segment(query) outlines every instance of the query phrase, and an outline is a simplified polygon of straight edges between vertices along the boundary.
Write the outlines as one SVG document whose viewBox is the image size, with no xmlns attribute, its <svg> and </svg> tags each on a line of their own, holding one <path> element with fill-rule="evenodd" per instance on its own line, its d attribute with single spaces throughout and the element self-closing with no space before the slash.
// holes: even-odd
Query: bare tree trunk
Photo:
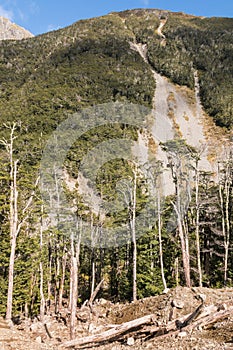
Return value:
<svg viewBox="0 0 233 350">
<path fill-rule="evenodd" d="M 93 253 L 91 265 L 91 271 L 92 269 L 91 274 L 92 278 L 91 283 L 91 295 L 93 294 L 95 287 L 95 260 L 94 251 Z"/>
<path fill-rule="evenodd" d="M 58 313 L 59 305 L 59 298 L 60 280 L 60 255 L 59 257 L 60 251 L 60 244 L 58 241 L 56 249 L 56 268 L 55 285 L 55 311 L 56 315 Z"/>
<path fill-rule="evenodd" d="M 230 189 L 232 180 L 231 177 L 231 171 L 232 173 L 231 164 L 231 152 L 230 150 L 230 154 L 227 158 L 226 162 L 224 162 L 224 169 L 222 170 L 223 174 L 223 180 L 219 179 L 219 193 L 220 203 L 222 218 L 222 229 L 224 241 L 224 285 L 226 286 L 227 282 L 228 264 L 229 249 L 230 241 L 230 224 L 229 213 L 230 193 Z M 220 177 L 221 170 L 219 165 L 218 170 L 218 176 Z"/>
<path fill-rule="evenodd" d="M 15 122 L 11 128 L 10 141 L 9 143 L 5 142 L 6 149 L 8 150 L 10 161 L 10 215 L 9 219 L 10 223 L 10 235 L 11 249 L 9 266 L 8 285 L 7 303 L 6 318 L 9 322 L 11 320 L 12 316 L 13 288 L 14 278 L 14 265 L 16 245 L 17 236 L 18 216 L 18 203 L 17 178 L 17 161 L 13 161 L 13 145 L 15 137 L 14 134 L 16 126 Z"/>
<path fill-rule="evenodd" d="M 179 258 L 177 257 L 176 256 L 174 266 L 175 270 L 175 274 L 176 286 L 180 285 L 179 284 Z"/>
<path fill-rule="evenodd" d="M 95 248 L 94 231 L 93 218 L 93 214 L 91 214 L 91 238 L 92 242 L 91 243 L 92 247 L 91 262 L 91 296 L 94 293 L 95 287 L 96 267 L 95 264 Z"/>
<path fill-rule="evenodd" d="M 175 188 L 175 195 L 176 201 L 175 203 L 171 202 L 174 208 L 177 218 L 177 222 L 178 230 L 181 246 L 182 257 L 185 282 L 187 287 L 191 287 L 190 268 L 189 243 L 189 239 L 187 230 L 185 233 L 183 226 L 183 216 L 186 210 L 185 204 L 191 199 L 190 188 L 189 166 L 186 165 L 187 159 L 187 155 L 190 162 L 190 152 L 185 143 L 181 140 L 175 140 L 173 141 L 169 141 L 166 143 L 164 148 L 167 153 L 168 151 L 168 161 L 172 176 Z"/>
<path fill-rule="evenodd" d="M 44 321 L 45 309 L 45 300 L 43 288 L 44 279 L 43 262 L 43 204 L 41 207 L 41 214 L 40 233 L 40 251 L 41 255 L 40 266 L 40 304 L 40 319 L 42 323 Z"/>
<path fill-rule="evenodd" d="M 190 264 L 189 249 L 187 245 L 188 243 L 188 239 L 185 235 L 183 228 L 182 221 L 181 219 L 179 210 L 178 210 L 176 205 L 172 202 L 174 208 L 177 215 L 178 227 L 178 229 L 181 245 L 182 258 L 183 264 L 184 274 L 185 278 L 186 286 L 190 288 L 191 287 L 190 272 Z"/>
<path fill-rule="evenodd" d="M 187 241 L 184 237 L 183 228 L 181 220 L 179 218 L 178 227 L 180 237 L 183 261 L 184 274 L 185 278 L 186 286 L 190 288 L 191 287 L 190 272 L 190 264 L 189 251 L 187 245 Z"/>
<path fill-rule="evenodd" d="M 13 291 L 14 273 L 14 264 L 16 245 L 16 237 L 12 237 L 11 240 L 11 250 L 10 259 L 8 279 L 8 288 L 7 301 L 6 320 L 10 321 L 12 317 L 12 309 L 13 295 Z"/>
<path fill-rule="evenodd" d="M 158 210 L 158 230 L 159 242 L 159 246 L 160 264 L 162 280 L 164 288 L 164 291 L 168 290 L 167 289 L 167 285 L 164 272 L 163 254 L 162 239 L 162 230 L 161 215 L 161 211 L 160 194 L 158 189 L 157 194 L 158 198 L 157 202 Z"/>
<path fill-rule="evenodd" d="M 47 282 L 47 289 L 48 297 L 46 302 L 46 306 L 49 310 L 50 309 L 51 299 L 52 291 L 51 293 L 52 287 L 51 283 L 52 279 L 52 261 L 51 244 L 51 236 L 49 242 L 49 247 L 48 266 L 49 274 Z"/>
<path fill-rule="evenodd" d="M 70 324 L 70 336 L 71 340 L 75 338 L 76 316 L 77 307 L 78 289 L 78 275 L 79 257 L 80 253 L 81 235 L 81 227 L 76 242 L 74 240 L 74 235 L 72 231 L 71 236 L 71 261 L 70 282 L 70 307 L 71 311 Z"/>
<path fill-rule="evenodd" d="M 16 246 L 17 237 L 23 224 L 25 223 L 28 217 L 26 214 L 32 202 L 34 195 L 34 189 L 26 204 L 22 211 L 23 218 L 19 222 L 18 213 L 18 199 L 17 176 L 17 168 L 18 160 L 14 160 L 13 156 L 14 154 L 14 141 L 16 138 L 14 135 L 16 128 L 17 124 L 13 123 L 11 126 L 7 125 L 3 125 L 10 130 L 10 138 L 8 142 L 5 138 L 0 140 L 0 143 L 4 145 L 8 154 L 10 162 L 10 171 L 9 175 L 10 179 L 10 211 L 9 215 L 10 233 L 10 239 L 11 249 L 9 265 L 8 284 L 7 305 L 6 314 L 6 318 L 9 322 L 12 317 L 13 290 L 14 278 L 14 265 Z M 37 186 L 39 180 L 39 176 L 36 180 L 35 186 Z"/>
<path fill-rule="evenodd" d="M 63 251 L 62 264 L 62 275 L 60 283 L 59 294 L 59 311 L 61 310 L 62 306 L 63 297 L 64 287 L 65 280 L 66 268 L 67 258 L 67 254 L 65 250 L 66 249 L 65 247 Z"/>
<path fill-rule="evenodd" d="M 77 279 L 78 269 L 77 262 L 77 258 L 75 255 L 74 246 L 74 242 L 72 237 L 71 242 L 71 299 L 71 309 L 70 328 L 70 339 L 74 339 L 75 337 L 76 316 L 77 300 Z"/>
<path fill-rule="evenodd" d="M 200 250 L 200 239 L 199 228 L 200 212 L 199 193 L 199 177 L 198 160 L 196 160 L 195 175 L 195 196 L 196 216 L 196 228 L 195 232 L 196 236 L 196 247 L 197 253 L 196 251 L 197 257 L 197 264 L 199 280 L 199 286 L 202 287 L 202 278 L 203 280 L 202 273 L 201 261 Z"/>
<path fill-rule="evenodd" d="M 136 199 L 137 179 L 137 171 L 135 168 L 133 171 L 134 176 L 133 183 L 132 203 L 132 215 L 130 223 L 131 229 L 132 238 L 133 256 L 133 301 L 136 301 L 137 299 L 137 254 L 136 235 L 135 227 L 136 221 Z"/>
</svg>

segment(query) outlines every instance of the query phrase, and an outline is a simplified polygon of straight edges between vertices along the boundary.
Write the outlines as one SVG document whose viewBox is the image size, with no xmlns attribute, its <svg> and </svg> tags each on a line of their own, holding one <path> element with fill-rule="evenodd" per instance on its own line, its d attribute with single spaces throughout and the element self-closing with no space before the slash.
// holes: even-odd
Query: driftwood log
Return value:
<svg viewBox="0 0 233 350">
<path fill-rule="evenodd" d="M 88 344 L 100 344 L 104 342 L 119 340 L 125 338 L 126 335 L 134 336 L 135 338 L 144 336 L 144 338 L 155 336 L 158 339 L 176 334 L 183 330 L 190 330 L 197 327 L 207 327 L 219 321 L 227 318 L 233 315 L 233 306 L 228 304 L 220 305 L 216 306 L 212 305 L 204 307 L 203 302 L 194 312 L 169 322 L 165 325 L 159 325 L 156 321 L 156 315 L 154 314 L 149 315 L 118 325 L 110 325 L 105 327 L 111 328 L 100 333 L 85 337 L 64 342 L 58 346 L 58 348 L 81 347 Z"/>
<path fill-rule="evenodd" d="M 149 315 L 118 325 L 111 326 L 112 328 L 103 332 L 102 333 L 73 340 L 65 342 L 60 345 L 61 348 L 64 347 L 66 348 L 76 346 L 80 346 L 92 343 L 99 343 L 104 342 L 108 340 L 113 340 L 117 339 L 122 335 L 129 331 L 134 330 L 141 327 L 142 326 L 150 324 L 154 324 L 155 315 L 151 314 L 153 315 Z"/>
</svg>

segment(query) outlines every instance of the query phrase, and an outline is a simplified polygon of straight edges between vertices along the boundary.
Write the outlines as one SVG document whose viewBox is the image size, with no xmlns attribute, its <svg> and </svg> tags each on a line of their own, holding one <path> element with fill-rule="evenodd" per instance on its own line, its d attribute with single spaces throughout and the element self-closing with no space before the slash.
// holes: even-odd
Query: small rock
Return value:
<svg viewBox="0 0 233 350">
<path fill-rule="evenodd" d="M 108 300 L 104 299 L 105 298 L 101 298 L 97 300 L 96 303 L 96 304 L 100 305 L 104 305 L 108 304 Z"/>
<path fill-rule="evenodd" d="M 38 336 L 35 341 L 40 344 L 42 343 L 42 339 L 41 336 Z"/>
<path fill-rule="evenodd" d="M 88 328 L 88 332 L 90 333 L 94 333 L 95 329 L 96 329 L 95 325 L 92 323 L 90 323 Z"/>
<path fill-rule="evenodd" d="M 211 327 L 215 330 L 218 329 L 222 327 L 222 323 L 220 322 L 218 322 L 216 323 Z"/>
<path fill-rule="evenodd" d="M 187 332 L 183 331 L 179 333 L 178 336 L 179 338 L 183 338 L 187 336 Z"/>
<path fill-rule="evenodd" d="M 87 322 L 89 318 L 89 311 L 85 312 L 86 311 L 81 312 L 81 311 L 77 313 L 77 316 L 78 320 L 82 321 L 83 322 Z"/>
<path fill-rule="evenodd" d="M 36 324 L 31 324 L 30 329 L 30 331 L 35 332 L 39 331 L 38 330 L 38 325 Z"/>
<path fill-rule="evenodd" d="M 175 300 L 172 300 L 172 303 L 171 303 L 173 307 L 175 307 L 179 309 L 182 309 L 184 306 L 184 302 L 177 300 L 173 299 Z"/>
<path fill-rule="evenodd" d="M 133 346 L 135 342 L 133 337 L 131 337 L 127 339 L 127 345 L 129 346 Z"/>
<path fill-rule="evenodd" d="M 223 304 L 218 305 L 218 311 L 223 310 L 227 310 L 227 306 L 224 302 Z"/>
</svg>

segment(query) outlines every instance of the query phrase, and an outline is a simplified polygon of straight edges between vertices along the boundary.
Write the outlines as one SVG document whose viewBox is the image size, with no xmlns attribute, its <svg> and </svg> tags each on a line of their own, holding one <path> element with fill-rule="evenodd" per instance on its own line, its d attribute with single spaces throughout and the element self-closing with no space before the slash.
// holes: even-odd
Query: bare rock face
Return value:
<svg viewBox="0 0 233 350">
<path fill-rule="evenodd" d="M 11 22 L 10 20 L 0 16 L 0 40 L 7 40 L 11 39 L 12 40 L 21 40 L 21 39 L 33 37 L 33 33 L 32 35 L 30 32 L 23 28 Z"/>
</svg>

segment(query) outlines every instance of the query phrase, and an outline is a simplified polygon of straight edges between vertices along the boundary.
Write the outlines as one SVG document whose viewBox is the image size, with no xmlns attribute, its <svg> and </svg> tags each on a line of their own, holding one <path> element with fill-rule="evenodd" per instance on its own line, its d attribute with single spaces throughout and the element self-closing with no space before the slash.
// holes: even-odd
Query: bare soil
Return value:
<svg viewBox="0 0 233 350">
<path fill-rule="evenodd" d="M 227 303 L 233 305 L 233 289 L 220 289 L 194 288 L 190 289 L 182 287 L 177 287 L 164 294 L 139 300 L 133 303 L 115 304 L 103 299 L 97 300 L 94 304 L 93 309 L 93 313 L 86 307 L 77 310 L 77 314 L 78 318 L 76 332 L 77 338 L 99 333 L 103 330 L 106 325 L 113 324 L 120 324 L 150 314 L 156 314 L 156 324 L 165 325 L 170 318 L 175 319 L 194 311 L 200 305 L 199 294 L 206 295 L 205 305 L 222 305 Z M 132 334 L 126 334 L 121 340 L 99 345 L 82 347 L 82 349 L 119 350 L 133 349 L 138 350 L 152 349 L 165 350 L 171 349 L 176 350 L 205 350 L 209 349 L 218 350 L 233 350 L 233 318 L 228 318 L 220 322 L 213 324 L 206 329 L 194 329 L 188 332 L 181 332 L 168 337 L 161 336 L 148 338 L 134 339 Z M 44 322 L 46 326 L 37 319 L 33 321 L 26 319 L 19 320 L 19 324 L 15 325 L 10 328 L 2 318 L 0 321 L 0 350 L 45 350 L 49 349 L 54 350 L 63 342 L 69 339 L 69 325 L 65 325 L 64 319 L 56 317 L 53 315 L 47 315 Z M 181 308 L 175 308 L 175 315 L 172 306 L 174 302 Z"/>
</svg>

